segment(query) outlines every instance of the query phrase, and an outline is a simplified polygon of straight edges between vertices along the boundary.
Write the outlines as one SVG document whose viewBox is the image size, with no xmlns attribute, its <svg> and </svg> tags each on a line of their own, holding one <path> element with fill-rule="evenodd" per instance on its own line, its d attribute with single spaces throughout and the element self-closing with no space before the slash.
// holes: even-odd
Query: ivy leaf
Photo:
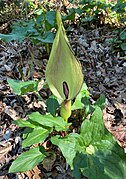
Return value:
<svg viewBox="0 0 126 179">
<path fill-rule="evenodd" d="M 38 82 L 36 82 L 32 80 L 26 81 L 24 82 L 19 80 L 11 79 L 7 79 L 7 81 L 12 89 L 13 89 L 14 93 L 18 95 L 26 94 L 27 92 L 36 91 L 37 89 L 36 90 Z"/>
<path fill-rule="evenodd" d="M 42 161 L 46 156 L 44 150 L 41 146 L 39 146 L 34 148 L 33 148 L 28 151 L 23 153 L 14 161 L 9 169 L 9 173 L 24 172 L 32 169 Z"/>
<path fill-rule="evenodd" d="M 17 40 L 22 41 L 24 39 L 24 35 L 20 35 L 20 40 L 19 38 L 19 34 L 12 34 L 14 33 L 6 34 L 1 34 L 0 32 L 0 40 L 2 40 L 6 42 L 11 42 L 13 40 Z"/>
<path fill-rule="evenodd" d="M 36 33 L 37 31 L 34 27 L 34 21 L 32 20 L 28 21 L 21 21 L 13 24 L 12 29 L 13 29 L 11 33 L 9 34 L 0 34 L 0 39 L 4 40 L 5 42 L 9 42 L 13 40 L 18 40 L 20 42 L 25 39 L 28 35 L 32 33 Z"/>
<path fill-rule="evenodd" d="M 46 31 L 44 35 L 42 36 L 44 37 L 41 37 L 40 41 L 44 43 L 53 43 L 54 37 L 54 33 L 50 31 Z"/>
<path fill-rule="evenodd" d="M 56 22 L 56 12 L 54 11 L 50 11 L 46 13 L 46 19 L 51 26 L 54 27 L 54 26 Z"/>
</svg>

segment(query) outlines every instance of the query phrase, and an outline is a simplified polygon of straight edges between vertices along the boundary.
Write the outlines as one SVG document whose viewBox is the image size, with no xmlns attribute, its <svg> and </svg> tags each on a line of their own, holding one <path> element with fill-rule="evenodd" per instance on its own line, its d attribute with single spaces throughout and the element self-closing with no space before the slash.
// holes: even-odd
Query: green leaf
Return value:
<svg viewBox="0 0 126 179">
<path fill-rule="evenodd" d="M 81 153 L 78 153 L 75 158 L 74 161 L 74 165 L 73 176 L 78 179 L 81 179 L 81 173 L 83 173 L 83 176 L 88 177 L 88 179 L 95 179 L 95 178 L 99 179 L 103 178 L 101 179 L 108 179 L 108 177 L 104 172 L 104 165 L 102 165 L 98 158 L 94 156 L 89 155 Z"/>
<path fill-rule="evenodd" d="M 53 43 L 54 39 L 54 33 L 50 31 L 46 31 L 42 38 L 40 40 L 41 42 L 46 43 Z"/>
<path fill-rule="evenodd" d="M 56 129 L 54 130 L 61 131 L 66 131 L 68 130 L 68 126 L 72 124 L 65 122 L 63 118 L 61 117 L 54 117 L 51 115 L 50 114 L 46 115 L 42 115 L 38 112 L 33 112 L 32 114 L 28 115 L 29 119 L 33 121 L 42 125 L 42 126 L 53 127 Z"/>
<path fill-rule="evenodd" d="M 67 162 L 70 166 L 72 169 L 73 167 L 73 160 L 76 154 L 76 140 L 74 139 L 75 138 L 68 135 L 63 138 L 62 137 L 57 135 L 57 136 L 52 137 L 51 140 L 51 141 L 53 144 L 58 146 L 62 152 L 62 153 L 65 158 Z"/>
<path fill-rule="evenodd" d="M 41 28 L 41 26 L 44 21 L 44 13 L 40 12 L 40 14 L 36 15 L 35 20 L 35 24 L 36 26 Z"/>
<path fill-rule="evenodd" d="M 119 34 L 121 35 L 119 35 L 121 40 L 126 40 L 126 29 L 125 29 Z"/>
<path fill-rule="evenodd" d="M 35 44 L 39 42 L 46 43 L 53 43 L 54 37 L 54 33 L 50 31 L 46 31 L 43 35 L 43 36 L 40 34 L 32 35 L 32 40 L 33 40 Z"/>
<path fill-rule="evenodd" d="M 65 30 L 62 23 L 61 16 L 59 11 L 57 11 L 57 18 L 58 30 L 55 37 L 50 55 L 48 63 L 46 69 L 46 79 L 50 89 L 55 96 L 62 100 L 65 100 L 67 97 L 67 100 L 70 100 L 74 98 L 79 92 L 82 86 L 83 82 L 83 75 L 81 69 L 80 63 L 77 61 L 75 57 L 68 41 L 68 39 L 65 33 Z M 67 88 L 68 96 L 66 97 L 64 90 L 64 83 L 66 84 Z"/>
<path fill-rule="evenodd" d="M 102 140 L 95 143 L 95 147 L 96 151 L 95 156 L 100 159 L 99 160 L 104 167 L 104 170 L 108 177 L 112 179 L 119 178 L 126 178 L 126 156 L 123 150 L 117 143 L 112 135 L 110 135 L 107 140 Z"/>
<path fill-rule="evenodd" d="M 99 158 L 100 161 L 104 167 L 104 170 L 107 176 L 112 179 L 116 179 L 120 178 L 121 179 L 126 178 L 126 156 L 124 152 L 120 147 L 116 145 L 117 146 L 113 146 L 110 144 L 112 143 L 108 143 L 113 147 L 109 150 L 97 151 L 96 153 L 96 157 Z"/>
<path fill-rule="evenodd" d="M 110 179 L 115 179 L 122 178 L 120 179 L 126 178 L 126 156 L 123 150 L 117 143 L 113 137 L 112 135 L 106 140 L 102 140 L 95 143 L 94 144 L 95 152 L 92 154 L 91 155 L 83 153 L 78 153 L 81 151 L 79 151 L 74 159 L 73 164 L 74 167 L 73 174 L 77 179 L 80 179 L 81 173 L 89 179 L 93 179 L 96 178 L 101 179 L 101 178 L 105 179 L 112 178 Z"/>
<path fill-rule="evenodd" d="M 26 127 L 35 128 L 35 125 L 33 124 L 28 120 L 25 120 L 19 119 L 12 122 L 20 127 Z"/>
<path fill-rule="evenodd" d="M 103 110 L 105 106 L 105 96 L 103 95 L 101 95 L 94 104 L 94 106 L 98 106 L 102 109 L 100 110 Z"/>
<path fill-rule="evenodd" d="M 73 161 L 73 166 L 74 170 L 73 171 L 73 175 L 76 179 L 80 179 L 81 177 L 82 170 L 83 171 L 85 171 L 88 169 L 87 164 L 87 154 L 79 153 L 79 151 L 76 155 L 76 156 Z M 86 171 L 85 174 L 83 175 L 87 177 L 88 173 L 86 176 Z"/>
<path fill-rule="evenodd" d="M 88 89 L 86 83 L 83 83 L 83 85 L 78 95 L 76 96 L 75 101 L 72 106 L 72 110 L 80 109 L 84 108 L 84 105 L 82 101 L 82 98 L 86 97 L 89 98 L 89 94 Z"/>
<path fill-rule="evenodd" d="M 104 134 L 104 125 L 102 117 L 102 112 L 100 108 L 98 107 L 97 107 L 94 112 L 92 116 L 90 122 L 89 120 L 85 120 L 82 124 L 81 128 L 80 135 L 75 133 L 70 134 L 62 138 L 58 136 L 52 137 L 51 139 L 52 143 L 58 146 L 61 150 L 63 154 L 66 159 L 68 164 L 72 167 L 74 157 L 75 157 L 77 151 L 84 151 L 82 152 L 86 153 L 86 147 L 90 147 L 89 146 L 91 143 L 101 139 Z M 73 154 L 72 156 L 71 158 L 71 154 Z M 95 128 L 96 130 L 96 131 L 94 130 Z M 68 149 L 69 147 L 69 151 Z"/>
<path fill-rule="evenodd" d="M 26 138 L 25 137 L 22 143 L 22 147 L 24 148 L 32 145 L 38 143 L 43 142 L 48 136 L 51 131 L 51 129 L 49 130 L 45 129 L 41 127 L 36 127 L 30 131 L 29 133 L 28 131 L 27 138 L 25 134 L 23 137 L 25 136 Z"/>
<path fill-rule="evenodd" d="M 118 13 L 125 13 L 126 2 L 124 2 L 121 0 L 119 2 L 118 0 L 116 4 L 112 9 L 112 10 L 117 12 Z"/>
<path fill-rule="evenodd" d="M 46 156 L 44 151 L 42 147 L 40 146 L 33 148 L 28 151 L 23 153 L 14 161 L 9 169 L 9 173 L 24 172 L 32 169 L 42 161 Z"/>
<path fill-rule="evenodd" d="M 67 16 L 63 16 L 63 18 L 61 19 L 65 20 L 69 20 L 74 21 L 75 19 L 75 10 L 76 9 L 72 8 L 69 10 L 69 14 Z"/>
<path fill-rule="evenodd" d="M 37 89 L 36 90 L 37 86 L 38 83 L 32 80 L 31 80 L 24 82 L 19 80 L 11 79 L 7 79 L 7 83 L 8 82 L 10 86 L 13 90 L 15 93 L 15 94 L 20 95 L 24 94 L 28 92 L 34 91 L 38 90 Z"/>
<path fill-rule="evenodd" d="M 88 178 L 92 179 L 97 178 L 107 179 L 109 177 L 105 174 L 104 169 L 104 164 L 103 166 L 99 160 L 99 158 L 94 156 L 89 155 L 87 156 L 88 158 Z M 83 173 L 85 173 L 84 170 Z"/>
<path fill-rule="evenodd" d="M 112 178 L 110 179 L 126 178 L 126 156 L 124 152 L 121 148 L 117 143 L 112 135 L 106 130 L 102 116 L 102 112 L 100 108 L 101 107 L 96 106 L 90 120 L 89 119 L 84 121 L 83 122 L 81 126 L 80 134 L 74 133 L 68 134 L 67 136 L 63 137 L 59 136 L 55 136 L 51 138 L 51 142 L 59 147 L 62 152 L 64 157 L 65 157 L 67 162 L 73 170 L 73 173 L 76 178 L 79 179 L 81 178 L 81 173 L 89 179 L 93 179 L 96 178 L 101 179 L 101 178 L 105 179 Z"/>
<path fill-rule="evenodd" d="M 33 128 L 26 127 L 23 132 L 23 139 L 26 139 L 29 133 L 31 133 L 33 130 Z"/>
<path fill-rule="evenodd" d="M 83 109 L 84 109 L 85 117 L 89 115 L 87 114 L 92 114 L 92 113 L 94 110 L 93 104 L 92 106 L 91 103 L 89 99 L 89 97 L 85 97 L 87 96 L 83 97 L 82 98 L 81 100 L 84 106 Z"/>
<path fill-rule="evenodd" d="M 56 12 L 54 11 L 48 11 L 46 14 L 46 19 L 51 26 L 54 27 L 54 26 L 56 22 Z"/>
<path fill-rule="evenodd" d="M 122 43 L 121 46 L 122 50 L 126 51 L 126 43 Z"/>
<path fill-rule="evenodd" d="M 35 89 L 34 88 L 34 84 L 29 84 L 27 85 L 26 85 L 20 88 L 21 92 L 21 95 L 26 94 L 28 92 L 34 91 Z"/>
<path fill-rule="evenodd" d="M 58 99 L 56 99 L 52 96 L 50 96 L 47 100 L 46 102 L 47 110 L 50 114 L 55 115 L 56 113 L 57 108 L 59 108 L 59 104 L 57 100 Z"/>
<path fill-rule="evenodd" d="M 81 19 L 81 22 L 92 22 L 90 21 L 94 20 L 94 16 L 89 17 L 89 16 L 86 17 Z"/>
<path fill-rule="evenodd" d="M 23 35 L 20 35 L 20 40 L 19 38 L 19 34 L 1 34 L 0 32 L 0 40 L 2 40 L 6 42 L 11 42 L 13 40 L 17 40 L 17 39 L 21 41 L 25 38 L 24 37 Z"/>
<path fill-rule="evenodd" d="M 85 148 L 86 149 L 84 145 L 83 139 L 79 134 L 75 133 L 71 133 L 64 137 L 59 136 L 59 135 L 51 137 L 51 141 L 53 144 L 58 146 L 62 152 L 62 153 L 66 160 L 69 165 L 70 165 L 71 169 L 73 169 L 73 160 L 76 155 L 77 150 L 78 151 L 82 151 L 85 152 Z"/>
<path fill-rule="evenodd" d="M 34 23 L 31 19 L 31 21 L 21 21 L 14 24 L 13 23 L 12 29 L 13 29 L 11 33 L 9 34 L 0 34 L 0 39 L 6 42 L 9 42 L 13 40 L 18 40 L 20 42 L 26 38 L 30 33 L 34 33 L 37 32 L 35 28 L 34 27 Z"/>
<path fill-rule="evenodd" d="M 85 145 L 88 146 L 93 142 L 97 141 L 103 138 L 103 137 L 106 133 L 106 129 L 105 129 L 103 120 L 102 113 L 101 109 L 97 106 L 96 107 L 96 108 L 92 115 L 91 119 L 90 120 L 86 119 L 83 122 L 81 126 L 80 135 L 83 136 Z"/>
<path fill-rule="evenodd" d="M 96 178 L 100 179 L 102 178 L 106 179 L 111 178 L 111 179 L 120 178 L 126 178 L 126 156 L 124 152 L 121 148 L 117 143 L 112 135 L 105 128 L 102 116 L 102 112 L 100 108 L 101 107 L 96 106 L 95 111 L 94 111 L 90 120 L 86 119 L 82 124 L 81 127 L 80 134 L 83 139 L 84 145 L 86 148 L 86 152 L 81 150 L 78 150 L 79 154 L 75 157 L 73 163 L 74 169 L 73 173 L 76 178 L 79 179 L 81 175 L 81 173 L 89 179 L 93 179 Z"/>
</svg>

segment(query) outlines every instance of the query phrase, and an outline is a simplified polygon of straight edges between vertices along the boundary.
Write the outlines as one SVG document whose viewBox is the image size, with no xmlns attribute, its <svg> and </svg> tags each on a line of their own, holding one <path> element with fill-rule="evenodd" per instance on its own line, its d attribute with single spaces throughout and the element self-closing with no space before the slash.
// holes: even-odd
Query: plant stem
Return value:
<svg viewBox="0 0 126 179">
<path fill-rule="evenodd" d="M 68 119 L 71 115 L 71 100 L 67 100 L 69 101 L 63 101 L 61 105 L 60 114 L 63 119 L 67 122 L 68 122 Z"/>
</svg>

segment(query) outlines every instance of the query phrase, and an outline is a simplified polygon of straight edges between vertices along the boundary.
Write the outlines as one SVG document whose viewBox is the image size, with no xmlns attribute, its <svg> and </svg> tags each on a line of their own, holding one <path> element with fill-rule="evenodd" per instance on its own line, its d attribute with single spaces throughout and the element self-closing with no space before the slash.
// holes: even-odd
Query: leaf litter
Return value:
<svg viewBox="0 0 126 179">
<path fill-rule="evenodd" d="M 21 142 L 22 144 L 22 130 L 13 124 L 12 121 L 20 118 L 26 118 L 26 115 L 36 111 L 38 111 L 44 114 L 46 109 L 46 105 L 45 102 L 40 102 L 37 96 L 33 93 L 29 93 L 26 95 L 20 96 L 16 96 L 10 88 L 6 81 L 8 77 L 21 80 L 21 76 L 18 71 L 17 67 L 20 66 L 27 80 L 32 79 L 45 79 L 45 72 L 48 56 L 45 51 L 45 47 L 43 46 L 39 47 L 35 46 L 29 41 L 26 40 L 21 43 L 14 41 L 10 43 L 5 43 L 1 42 L 0 47 L 0 121 L 1 125 L 0 130 L 0 179 L 11 178 L 43 178 L 66 178 L 73 179 L 70 170 L 60 152 L 58 149 L 54 148 L 55 153 L 51 153 L 50 157 L 46 158 L 43 164 L 38 165 L 32 170 L 27 172 L 14 174 L 8 174 L 8 169 L 11 163 L 18 155 L 22 153 Z M 72 29 L 68 37 L 72 46 L 74 52 L 81 63 L 85 81 L 89 89 L 92 101 L 96 101 L 101 94 L 105 94 L 106 98 L 106 107 L 103 112 L 105 124 L 108 129 L 115 137 L 120 146 L 126 150 L 126 73 L 125 58 L 120 50 L 115 50 L 112 45 L 108 42 L 110 38 L 117 37 L 108 26 L 104 26 L 99 28 L 95 28 L 92 30 L 87 30 L 82 27 Z M 50 96 L 50 91 L 44 89 L 44 91 L 40 85 L 39 92 L 45 101 Z M 30 52 L 32 48 L 34 59 L 33 65 L 31 60 L 31 56 Z M 51 144 L 48 142 L 45 144 L 47 148 L 52 148 Z M 32 69 L 30 68 L 29 64 L 32 64 Z M 46 164 L 50 162 L 50 166 Z M 29 67 L 30 69 L 30 75 L 29 72 Z"/>
</svg>

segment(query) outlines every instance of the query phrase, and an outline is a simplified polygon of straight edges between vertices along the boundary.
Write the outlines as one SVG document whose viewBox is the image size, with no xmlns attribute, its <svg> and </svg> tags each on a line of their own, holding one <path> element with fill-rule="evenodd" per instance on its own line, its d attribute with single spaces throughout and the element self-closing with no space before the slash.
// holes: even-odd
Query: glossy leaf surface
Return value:
<svg viewBox="0 0 126 179">
<path fill-rule="evenodd" d="M 101 178 L 106 179 L 110 178 L 111 179 L 122 178 L 120 179 L 126 178 L 126 156 L 123 150 L 117 143 L 114 138 L 107 130 L 104 125 L 102 114 L 100 107 L 96 106 L 94 111 L 89 121 L 89 119 L 84 120 L 81 126 L 80 133 L 81 134 L 73 133 L 67 135 L 67 136 L 63 137 L 59 136 L 55 136 L 51 138 L 51 142 L 56 145 L 60 148 L 67 162 L 73 170 L 73 174 L 75 178 L 79 179 L 81 178 L 81 174 L 84 176 L 88 177 L 88 179 L 92 179 L 96 178 L 101 179 Z"/>
<path fill-rule="evenodd" d="M 48 130 L 41 127 L 37 127 L 33 129 L 32 129 L 30 133 L 29 132 L 26 138 L 25 137 L 22 143 L 22 147 L 24 148 L 32 145 L 33 144 L 39 143 L 44 141 L 48 136 L 51 131 Z"/>
<path fill-rule="evenodd" d="M 46 115 L 42 115 L 38 112 L 35 112 L 29 115 L 29 119 L 37 123 L 42 125 L 43 126 L 50 127 L 54 127 L 55 129 L 55 130 L 59 131 L 63 130 L 64 131 L 68 130 L 68 125 L 69 127 L 70 123 L 65 122 L 63 118 L 61 117 L 54 117 L 50 114 Z"/>
<path fill-rule="evenodd" d="M 24 172 L 32 169 L 42 161 L 46 156 L 42 147 L 38 146 L 38 147 L 33 148 L 28 151 L 23 153 L 14 161 L 9 169 L 9 173 L 22 172 Z"/>
</svg>

